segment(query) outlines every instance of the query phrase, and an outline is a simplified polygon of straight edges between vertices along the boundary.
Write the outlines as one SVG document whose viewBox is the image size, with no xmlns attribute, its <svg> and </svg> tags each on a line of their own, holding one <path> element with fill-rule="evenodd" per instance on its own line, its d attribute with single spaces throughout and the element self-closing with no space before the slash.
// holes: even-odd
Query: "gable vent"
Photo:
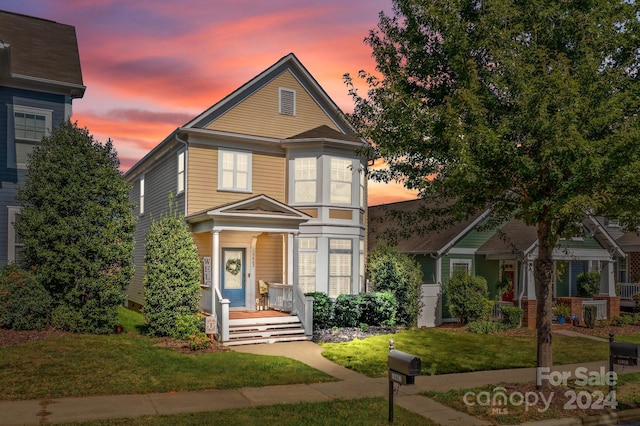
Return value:
<svg viewBox="0 0 640 426">
<path fill-rule="evenodd" d="M 279 88 L 279 110 L 280 114 L 295 116 L 295 91 L 291 89 Z"/>
</svg>

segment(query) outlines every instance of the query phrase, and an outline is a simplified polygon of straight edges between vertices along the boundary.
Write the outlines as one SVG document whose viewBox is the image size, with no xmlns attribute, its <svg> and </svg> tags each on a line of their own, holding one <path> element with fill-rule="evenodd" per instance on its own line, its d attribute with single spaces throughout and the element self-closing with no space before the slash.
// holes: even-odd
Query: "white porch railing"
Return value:
<svg viewBox="0 0 640 426">
<path fill-rule="evenodd" d="M 215 290 L 214 302 L 214 313 L 217 319 L 217 326 L 218 334 L 217 338 L 219 342 L 225 342 L 229 340 L 229 303 L 230 303 L 228 299 L 223 299 L 221 295 L 220 291 L 217 287 L 213 289 Z"/>
<path fill-rule="evenodd" d="M 305 331 L 305 335 L 309 337 L 313 336 L 313 297 L 309 296 L 305 296 L 299 286 L 294 286 L 293 297 L 293 306 L 292 313 L 298 315 Z"/>
<path fill-rule="evenodd" d="M 495 321 L 500 321 L 502 318 L 502 307 L 505 306 L 514 306 L 513 302 L 505 301 L 495 301 L 493 305 L 492 315 L 492 319 Z"/>
<path fill-rule="evenodd" d="M 635 292 L 640 292 L 640 284 L 638 283 L 622 283 L 620 284 L 621 288 L 621 292 L 620 295 L 622 299 L 632 299 L 633 294 L 637 293 Z"/>
<path fill-rule="evenodd" d="M 607 320 L 607 304 L 606 300 L 582 300 L 582 318 L 584 318 L 585 308 L 587 306 L 596 306 L 597 308 L 596 320 Z"/>
<path fill-rule="evenodd" d="M 286 312 L 293 312 L 293 290 L 294 286 L 285 284 L 275 283 L 276 284 L 269 282 L 269 306 L 274 309 Z"/>
</svg>

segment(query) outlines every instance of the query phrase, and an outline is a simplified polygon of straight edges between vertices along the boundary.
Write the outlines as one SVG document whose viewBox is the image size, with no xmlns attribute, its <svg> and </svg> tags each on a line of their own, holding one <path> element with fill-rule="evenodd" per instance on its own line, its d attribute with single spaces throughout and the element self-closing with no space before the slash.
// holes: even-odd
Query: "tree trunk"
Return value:
<svg viewBox="0 0 640 426">
<path fill-rule="evenodd" d="M 534 262 L 534 272 L 537 306 L 536 326 L 537 330 L 537 368 L 545 367 L 551 369 L 552 365 L 552 340 L 551 325 L 552 321 L 553 267 L 552 253 L 554 245 L 550 245 L 549 240 L 549 228 L 547 224 L 538 224 L 538 255 Z M 538 388 L 548 388 L 550 385 L 547 380 L 537 383 Z"/>
</svg>

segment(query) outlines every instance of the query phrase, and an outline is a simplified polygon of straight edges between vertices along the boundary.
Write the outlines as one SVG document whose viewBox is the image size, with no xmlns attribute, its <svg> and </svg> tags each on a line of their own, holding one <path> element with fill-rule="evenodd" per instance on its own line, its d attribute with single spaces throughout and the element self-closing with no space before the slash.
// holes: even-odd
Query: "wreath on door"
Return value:
<svg viewBox="0 0 640 426">
<path fill-rule="evenodd" d="M 239 259 L 228 259 L 225 266 L 226 271 L 232 274 L 232 275 L 236 275 L 240 272 L 241 266 L 241 260 Z"/>
</svg>

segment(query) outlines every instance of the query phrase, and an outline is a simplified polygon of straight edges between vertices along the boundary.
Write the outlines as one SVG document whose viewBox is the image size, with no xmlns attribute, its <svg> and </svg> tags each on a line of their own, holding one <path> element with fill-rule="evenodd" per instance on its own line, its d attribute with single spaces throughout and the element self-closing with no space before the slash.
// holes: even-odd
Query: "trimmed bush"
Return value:
<svg viewBox="0 0 640 426">
<path fill-rule="evenodd" d="M 396 317 L 398 306 L 395 296 L 389 292 L 373 292 L 360 295 L 360 309 L 361 313 L 360 322 L 368 325 L 379 326 L 394 326 L 396 323 Z"/>
<path fill-rule="evenodd" d="M 380 292 L 388 291 L 392 293 L 396 298 L 398 304 L 397 323 L 409 327 L 416 325 L 418 316 L 421 308 L 420 301 L 420 293 L 422 281 L 422 273 L 419 265 L 415 260 L 391 247 L 381 246 L 368 255 L 367 269 L 373 291 Z"/>
<path fill-rule="evenodd" d="M 502 314 L 502 324 L 508 329 L 512 328 L 516 328 L 520 326 L 521 320 L 522 319 L 524 310 L 520 308 L 513 306 L 504 306 L 501 308 Z"/>
<path fill-rule="evenodd" d="M 458 318 L 463 325 L 477 320 L 486 319 L 487 312 L 488 288 L 486 279 L 480 276 L 470 275 L 463 271 L 456 271 L 446 285 L 445 290 L 448 296 L 449 308 L 451 314 Z"/>
<path fill-rule="evenodd" d="M 31 272 L 20 270 L 16 265 L 8 265 L 3 267 L 0 276 L 0 326 L 17 330 L 27 330 L 42 329 L 49 325 L 52 300 L 50 295 Z"/>
<path fill-rule="evenodd" d="M 587 327 L 591 329 L 595 328 L 595 324 L 597 315 L 597 307 L 595 306 L 585 306 L 584 311 L 584 321 Z"/>
<path fill-rule="evenodd" d="M 505 325 L 499 322 L 487 320 L 481 320 L 470 322 L 467 326 L 468 330 L 473 333 L 478 334 L 487 334 L 496 332 L 504 330 L 506 328 Z"/>
<path fill-rule="evenodd" d="M 334 325 L 338 327 L 357 327 L 360 323 L 360 318 L 361 314 L 359 300 L 359 295 L 341 294 L 336 299 L 334 303 Z"/>
<path fill-rule="evenodd" d="M 577 277 L 577 285 L 578 295 L 581 297 L 590 298 L 599 293 L 600 289 L 600 274 L 597 272 L 582 272 Z"/>
<path fill-rule="evenodd" d="M 144 278 L 145 298 L 143 313 L 147 321 L 149 334 L 159 336 L 183 336 L 188 335 L 187 329 L 194 327 L 193 315 L 199 312 L 201 267 L 197 248 L 182 216 L 172 211 L 170 201 L 170 210 L 168 215 L 160 220 L 152 222 L 146 238 L 145 249 L 145 260 L 146 274 Z"/>
<path fill-rule="evenodd" d="M 51 296 L 56 307 L 54 311 L 58 328 L 94 333 L 113 333 L 118 322 L 118 308 L 125 302 L 125 290 L 133 273 L 133 252 L 135 219 L 129 194 L 131 186 L 123 177 L 116 151 L 111 141 L 101 144 L 85 129 L 81 129 L 69 121 L 64 121 L 35 147 L 30 155 L 24 184 L 18 190 L 17 199 L 22 208 L 14 226 L 23 244 L 24 264 L 35 268 L 37 279 Z M 75 317 L 81 319 L 78 323 L 71 323 Z"/>
<path fill-rule="evenodd" d="M 634 312 L 639 313 L 640 313 L 640 292 L 637 292 L 633 294 L 632 297 L 634 304 Z"/>
<path fill-rule="evenodd" d="M 329 297 L 325 293 L 317 292 L 313 292 L 305 294 L 314 298 L 313 305 L 313 329 L 316 330 L 331 328 L 332 327 L 333 303 Z"/>
</svg>

